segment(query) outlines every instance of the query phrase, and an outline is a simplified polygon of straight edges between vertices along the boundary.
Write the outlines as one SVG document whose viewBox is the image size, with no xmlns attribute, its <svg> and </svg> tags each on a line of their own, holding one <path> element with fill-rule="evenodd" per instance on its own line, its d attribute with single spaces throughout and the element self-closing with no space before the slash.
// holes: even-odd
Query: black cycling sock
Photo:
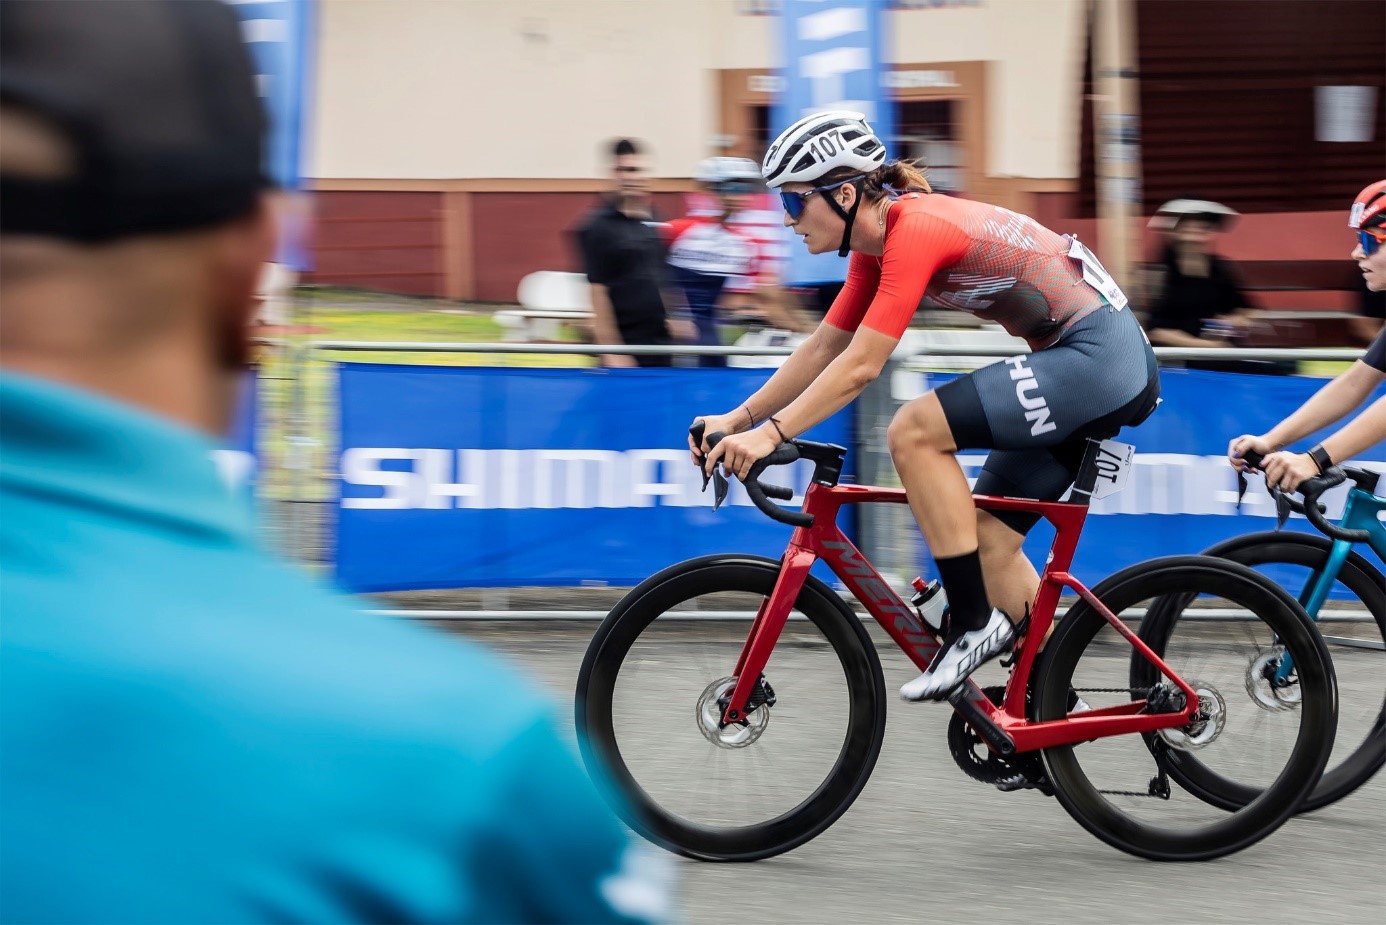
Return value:
<svg viewBox="0 0 1386 925">
<path fill-rule="evenodd" d="M 969 553 L 935 560 L 942 585 L 947 596 L 949 611 L 949 635 L 953 636 L 984 627 L 990 618 L 991 610 L 982 573 L 979 554 L 975 550 Z"/>
</svg>

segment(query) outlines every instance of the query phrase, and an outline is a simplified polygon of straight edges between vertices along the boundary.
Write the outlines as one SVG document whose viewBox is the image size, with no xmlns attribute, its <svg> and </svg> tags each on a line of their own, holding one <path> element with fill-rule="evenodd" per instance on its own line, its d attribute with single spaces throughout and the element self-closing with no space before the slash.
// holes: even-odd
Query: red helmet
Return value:
<svg viewBox="0 0 1386 925">
<path fill-rule="evenodd" d="M 1370 229 L 1386 224 L 1386 179 L 1368 186 L 1359 193 L 1352 206 L 1349 217 L 1349 227 L 1354 230 Z"/>
</svg>

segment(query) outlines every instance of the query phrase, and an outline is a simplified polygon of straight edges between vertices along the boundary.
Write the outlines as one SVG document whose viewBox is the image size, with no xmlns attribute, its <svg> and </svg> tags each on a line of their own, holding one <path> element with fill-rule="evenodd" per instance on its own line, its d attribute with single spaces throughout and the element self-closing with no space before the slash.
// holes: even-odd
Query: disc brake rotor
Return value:
<svg viewBox="0 0 1386 925">
<path fill-rule="evenodd" d="M 1264 710 L 1271 712 L 1282 712 L 1292 710 L 1299 706 L 1302 695 L 1301 688 L 1293 674 L 1286 681 L 1276 682 L 1276 674 L 1285 652 L 1284 647 L 1274 647 L 1249 663 L 1246 675 L 1246 688 L 1253 701 Z"/>
<path fill-rule="evenodd" d="M 1193 688 L 1199 699 L 1198 709 L 1193 720 L 1185 727 L 1159 729 L 1158 734 L 1172 748 L 1188 751 L 1201 749 L 1216 740 L 1224 728 L 1226 717 L 1226 702 L 1214 686 L 1206 682 L 1190 679 L 1188 683 Z"/>
<path fill-rule="evenodd" d="M 768 725 L 770 710 L 763 705 L 749 712 L 743 721 L 722 726 L 723 704 L 731 695 L 737 683 L 736 677 L 727 677 L 711 682 L 699 698 L 695 710 L 695 719 L 699 729 L 707 740 L 718 747 L 732 749 L 747 747 L 759 739 Z"/>
</svg>

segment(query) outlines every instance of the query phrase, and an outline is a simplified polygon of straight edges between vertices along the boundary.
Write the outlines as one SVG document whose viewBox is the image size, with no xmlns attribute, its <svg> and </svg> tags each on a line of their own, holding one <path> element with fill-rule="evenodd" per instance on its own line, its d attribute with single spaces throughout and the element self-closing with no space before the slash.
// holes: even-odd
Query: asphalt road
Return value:
<svg viewBox="0 0 1386 925">
<path fill-rule="evenodd" d="M 1063 925 L 1129 923 L 1382 923 L 1386 916 L 1386 775 L 1379 775 L 1351 797 L 1313 815 L 1293 819 L 1269 838 L 1235 855 L 1207 863 L 1159 865 L 1110 849 L 1077 825 L 1054 800 L 1032 791 L 1006 794 L 964 777 L 948 753 L 944 733 L 952 711 L 937 705 L 909 705 L 894 699 L 894 687 L 913 675 L 913 669 L 893 647 L 879 646 L 890 696 L 885 744 L 869 785 L 844 817 L 820 837 L 785 855 L 751 864 L 715 864 L 678 860 L 680 903 L 688 923 L 1011 923 Z M 478 640 L 503 653 L 553 694 L 562 720 L 571 730 L 572 696 L 578 669 L 594 623 L 449 624 L 446 628 Z M 662 743 L 658 726 L 633 733 Z M 671 666 L 680 658 L 672 643 L 667 654 Z"/>
</svg>

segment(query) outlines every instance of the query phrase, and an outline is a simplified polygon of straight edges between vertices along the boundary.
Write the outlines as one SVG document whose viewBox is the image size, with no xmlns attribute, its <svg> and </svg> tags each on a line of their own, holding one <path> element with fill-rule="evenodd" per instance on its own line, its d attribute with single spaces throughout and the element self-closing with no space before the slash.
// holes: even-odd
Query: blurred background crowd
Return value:
<svg viewBox="0 0 1386 925">
<path fill-rule="evenodd" d="M 1092 243 L 1164 345 L 1365 345 L 1382 314 L 1350 263 L 1341 211 L 1384 164 L 1382 37 L 1386 10 L 1371 0 L 1288 2 L 1165 0 L 892 0 L 884 4 L 879 53 L 892 156 L 920 158 L 935 190 L 1003 205 Z M 610 147 L 619 138 L 635 139 L 651 218 L 665 222 L 709 207 L 697 167 L 715 155 L 760 159 L 771 136 L 772 112 L 785 81 L 779 3 L 772 0 L 529 2 L 385 2 L 325 0 L 314 7 L 302 133 L 304 187 L 313 219 L 300 260 L 298 282 L 491 306 L 528 301 L 527 312 L 500 316 L 511 339 L 552 338 L 562 326 L 593 337 L 586 319 L 544 318 L 544 310 L 585 310 L 591 300 L 550 277 L 524 297 L 520 284 L 532 272 L 586 272 L 574 234 L 597 199 L 621 181 Z M 787 287 L 793 308 L 812 312 L 833 294 L 816 279 L 788 268 L 778 209 L 749 189 L 735 222 L 750 228 L 768 262 L 758 281 Z M 818 61 L 825 85 L 855 66 L 847 51 Z M 726 323 L 746 322 L 762 312 L 733 296 L 722 315 Z"/>
</svg>

